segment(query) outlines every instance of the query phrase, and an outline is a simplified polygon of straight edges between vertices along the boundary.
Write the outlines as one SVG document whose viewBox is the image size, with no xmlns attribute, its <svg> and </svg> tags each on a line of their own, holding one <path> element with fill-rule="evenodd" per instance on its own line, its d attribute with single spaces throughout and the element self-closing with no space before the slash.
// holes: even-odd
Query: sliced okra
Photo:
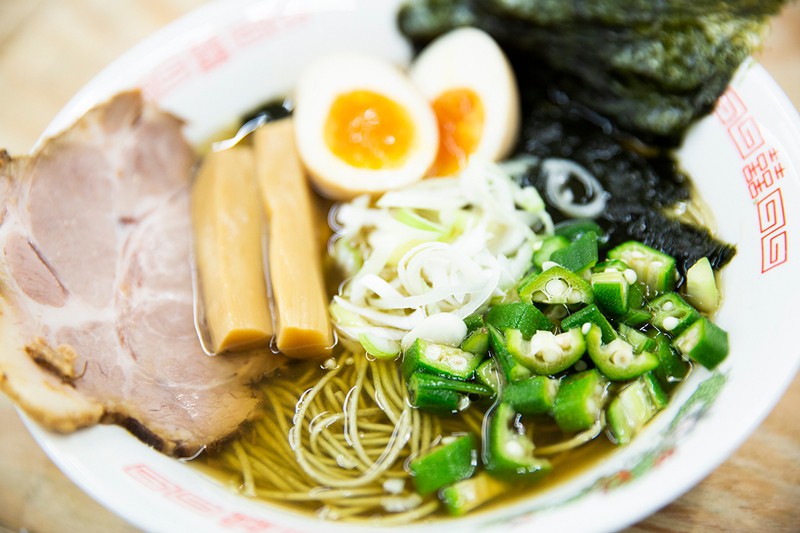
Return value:
<svg viewBox="0 0 800 533">
<path fill-rule="evenodd" d="M 526 379 L 508 384 L 503 390 L 502 401 L 508 403 L 519 413 L 523 415 L 535 415 L 548 413 L 552 411 L 560 384 L 559 380 L 540 375 L 531 377 Z"/>
<path fill-rule="evenodd" d="M 554 375 L 567 369 L 577 362 L 586 351 L 586 343 L 579 327 L 557 335 L 549 331 L 537 331 L 527 342 L 519 330 L 506 330 L 507 350 L 515 360 L 538 375 Z"/>
<path fill-rule="evenodd" d="M 534 265 L 541 269 L 543 264 L 547 261 L 550 261 L 552 254 L 558 250 L 565 248 L 571 243 L 566 237 L 555 235 L 543 240 L 539 249 L 534 252 L 533 259 Z"/>
<path fill-rule="evenodd" d="M 480 472 L 472 477 L 455 483 L 442 489 L 440 493 L 442 501 L 450 514 L 454 516 L 461 516 L 508 491 L 508 485 L 484 472 Z"/>
<path fill-rule="evenodd" d="M 441 488 L 472 476 L 477 466 L 478 458 L 478 445 L 476 437 L 471 434 L 462 435 L 443 438 L 440 444 L 411 460 L 408 465 L 417 492 L 422 496 L 434 493 Z"/>
<path fill-rule="evenodd" d="M 616 270 L 608 270 L 592 274 L 590 281 L 594 294 L 596 305 L 609 314 L 616 317 L 621 316 L 628 312 L 629 308 L 629 295 L 628 295 L 630 284 L 626 278 L 624 273 Z"/>
<path fill-rule="evenodd" d="M 484 327 L 485 323 L 484 318 L 482 314 L 474 314 L 468 316 L 464 318 L 464 322 L 467 327 L 467 332 L 470 333 L 475 330 Z"/>
<path fill-rule="evenodd" d="M 554 324 L 533 304 L 521 302 L 512 302 L 514 303 L 499 304 L 492 306 L 486 315 L 486 323 L 496 328 L 500 331 L 504 331 L 507 329 L 516 329 L 520 330 L 525 338 L 530 338 L 536 330 L 554 330 Z"/>
<path fill-rule="evenodd" d="M 628 312 L 618 318 L 618 321 L 627 325 L 634 327 L 639 327 L 652 321 L 652 312 L 646 307 L 647 303 L 644 297 L 644 290 L 639 282 L 629 285 L 628 298 Z"/>
<path fill-rule="evenodd" d="M 593 232 L 601 244 L 607 242 L 607 237 L 601 227 L 594 220 L 588 219 L 570 219 L 557 223 L 554 229 L 555 236 L 565 237 L 568 241 L 573 242 L 579 239 L 585 234 L 589 232 Z"/>
<path fill-rule="evenodd" d="M 489 415 L 489 421 L 486 425 L 488 432 L 484 437 L 484 463 L 488 472 L 495 476 L 503 478 L 526 479 L 532 480 L 537 479 L 550 471 L 552 467 L 549 461 L 534 455 L 535 444 L 525 435 L 521 422 L 519 413 L 508 403 L 501 401 Z"/>
<path fill-rule="evenodd" d="M 491 325 L 487 326 L 489 332 L 490 348 L 491 353 L 506 381 L 511 382 L 526 378 L 531 376 L 531 371 L 524 366 L 511 355 L 507 348 L 507 342 L 503 334 Z"/>
<path fill-rule="evenodd" d="M 684 290 L 685 297 L 694 307 L 703 312 L 711 314 L 715 312 L 719 306 L 720 302 L 720 294 L 717 286 L 714 272 L 709 260 L 707 257 L 702 257 L 691 267 L 686 271 L 686 284 Z"/>
<path fill-rule="evenodd" d="M 622 389 L 610 402 L 606 412 L 606 419 L 610 435 L 613 441 L 619 444 L 628 444 L 655 415 L 667 405 L 668 398 L 656 379 L 651 373 L 647 373 Z"/>
<path fill-rule="evenodd" d="M 582 303 L 589 304 L 593 302 L 593 295 L 590 284 L 576 273 L 557 265 L 551 267 L 537 275 L 524 278 L 518 288 L 518 293 L 523 301 L 542 304 L 566 304 L 570 305 Z"/>
<path fill-rule="evenodd" d="M 495 393 L 487 386 L 480 384 L 450 379 L 417 371 L 408 378 L 407 385 L 409 392 L 409 400 L 412 406 L 422 410 L 440 414 L 450 414 L 465 410 L 470 404 L 469 395 L 491 397 Z"/>
<path fill-rule="evenodd" d="M 465 351 L 455 347 L 433 343 L 418 338 L 405 352 L 403 356 L 402 367 L 403 375 L 407 378 L 412 374 L 419 371 L 427 372 L 449 378 L 465 380 L 470 379 L 483 359 L 482 355 Z"/>
<path fill-rule="evenodd" d="M 706 318 L 702 317 L 693 323 L 674 340 L 673 344 L 681 354 L 699 363 L 709 369 L 713 369 L 726 358 L 729 350 L 728 337 L 727 332 Z"/>
<path fill-rule="evenodd" d="M 699 318 L 700 314 L 679 295 L 675 291 L 661 295 L 650 303 L 650 308 L 653 315 L 651 322 L 657 329 L 674 337 L 678 335 Z"/>
<path fill-rule="evenodd" d="M 479 356 L 483 358 L 488 354 L 489 346 L 489 337 L 487 328 L 483 327 L 474 330 L 461 342 L 460 349 Z"/>
<path fill-rule="evenodd" d="M 637 354 L 644 351 L 654 353 L 657 349 L 657 342 L 640 330 L 621 323 L 618 327 L 619 335 L 627 342 L 632 345 L 634 353 Z"/>
<path fill-rule="evenodd" d="M 566 247 L 553 252 L 550 259 L 554 262 L 573 272 L 581 272 L 594 266 L 598 260 L 598 249 L 597 234 L 592 231 L 588 231 L 572 242 Z"/>
<path fill-rule="evenodd" d="M 597 273 L 609 271 L 625 272 L 631 268 L 624 262 L 617 259 L 607 259 L 597 263 L 592 269 L 592 273 Z"/>
<path fill-rule="evenodd" d="M 588 429 L 597 422 L 605 402 L 609 381 L 596 369 L 591 369 L 570 376 L 562 380 L 556 398 L 553 409 L 553 415 L 560 429 L 565 432 L 578 432 Z"/>
<path fill-rule="evenodd" d="M 479 382 L 491 388 L 495 394 L 499 393 L 503 385 L 503 378 L 501 375 L 501 371 L 496 361 L 490 358 L 482 362 L 476 371 L 476 377 Z"/>
<path fill-rule="evenodd" d="M 659 333 L 653 338 L 657 345 L 655 352 L 659 359 L 659 365 L 653 372 L 664 390 L 670 391 L 679 383 L 685 379 L 691 369 L 691 364 L 684 360 L 673 346 L 671 341 L 666 335 Z"/>
<path fill-rule="evenodd" d="M 649 295 L 660 294 L 674 290 L 677 278 L 676 262 L 674 258 L 668 255 L 637 241 L 629 241 L 619 245 L 608 252 L 608 258 L 617 259 L 627 264 L 636 272 L 638 280 L 647 286 Z"/>
<path fill-rule="evenodd" d="M 602 344 L 602 334 L 599 327 L 592 323 L 586 335 L 587 349 L 590 357 L 600 371 L 609 379 L 613 381 L 626 381 L 637 377 L 656 368 L 659 363 L 658 357 L 650 352 L 643 352 L 635 354 L 632 345 L 621 338 L 617 338 L 606 344 Z"/>
<path fill-rule="evenodd" d="M 561 323 L 561 330 L 569 330 L 577 328 L 583 330 L 585 324 L 595 324 L 601 328 L 603 342 L 610 342 L 617 337 L 616 331 L 594 303 L 564 318 Z"/>
</svg>

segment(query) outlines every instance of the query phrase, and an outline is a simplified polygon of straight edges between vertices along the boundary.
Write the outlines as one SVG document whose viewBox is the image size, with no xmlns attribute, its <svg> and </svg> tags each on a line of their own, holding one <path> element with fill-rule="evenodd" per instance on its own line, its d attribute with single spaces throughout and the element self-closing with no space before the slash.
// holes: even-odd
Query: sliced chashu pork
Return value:
<svg viewBox="0 0 800 533">
<path fill-rule="evenodd" d="M 48 428 L 65 433 L 100 422 L 119 423 L 167 454 L 187 455 L 230 434 L 255 413 L 259 402 L 250 385 L 279 365 L 280 359 L 265 351 L 211 358 L 203 353 L 194 328 L 190 253 L 191 241 L 189 186 L 195 155 L 181 134 L 181 121 L 144 102 L 138 92 L 126 92 L 90 111 L 68 130 L 46 142 L 33 156 L 12 159 L 0 153 L 0 253 L 0 387 L 28 414 Z"/>
</svg>

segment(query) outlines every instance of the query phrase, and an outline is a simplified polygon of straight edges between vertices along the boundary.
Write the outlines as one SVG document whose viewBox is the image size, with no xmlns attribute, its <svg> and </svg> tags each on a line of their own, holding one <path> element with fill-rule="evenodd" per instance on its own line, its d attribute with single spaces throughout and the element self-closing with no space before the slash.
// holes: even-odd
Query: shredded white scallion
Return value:
<svg viewBox="0 0 800 533">
<path fill-rule="evenodd" d="M 373 203 L 364 195 L 332 209 L 331 225 L 335 232 L 333 238 L 364 259 L 363 263 L 336 257 L 349 278 L 334 299 L 332 313 L 341 334 L 352 339 L 366 333 L 372 337 L 397 340 L 434 314 L 447 313 L 462 319 L 486 307 L 490 302 L 504 299 L 529 268 L 535 245 L 545 236 L 552 234 L 553 224 L 536 189 L 530 186 L 520 186 L 500 165 L 474 157 L 458 177 L 429 179 L 403 189 L 387 192 Z"/>
</svg>

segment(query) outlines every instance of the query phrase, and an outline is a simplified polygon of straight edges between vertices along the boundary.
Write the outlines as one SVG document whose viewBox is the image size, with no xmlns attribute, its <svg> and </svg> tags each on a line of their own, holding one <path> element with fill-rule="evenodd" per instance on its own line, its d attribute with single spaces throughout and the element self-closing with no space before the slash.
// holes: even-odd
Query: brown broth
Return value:
<svg viewBox="0 0 800 533">
<path fill-rule="evenodd" d="M 506 493 L 471 512 L 470 516 L 494 511 L 505 506 L 542 495 L 558 487 L 597 466 L 609 458 L 619 447 L 611 442 L 605 434 L 600 434 L 593 440 L 577 448 L 548 457 L 553 466 L 552 472 L 545 477 L 532 483 L 520 482 L 509 484 L 509 489 Z M 241 474 L 215 465 L 214 450 L 210 451 L 191 463 L 204 473 L 232 490 L 241 489 Z M 265 498 L 259 498 L 265 503 L 309 516 L 316 516 L 323 504 L 319 502 L 289 502 Z M 547 416 L 525 421 L 542 429 L 537 445 L 545 445 L 565 439 Z M 307 361 L 298 363 L 282 369 L 276 379 L 292 380 L 307 372 L 313 367 L 317 367 L 317 376 L 321 378 L 325 372 L 321 367 L 319 361 Z M 470 431 L 465 423 L 456 421 L 461 416 L 457 414 L 440 418 L 443 422 L 443 436 L 453 433 Z M 425 518 L 423 522 L 451 519 L 442 505 L 435 513 Z M 472 404 L 471 409 L 488 409 L 489 404 Z M 246 427 L 238 439 L 248 439 L 248 432 Z M 260 415 L 265 417 L 274 416 L 270 411 Z M 274 378 L 268 378 L 264 385 L 269 386 L 269 380 Z M 280 438 L 288 438 L 285 434 Z"/>
</svg>

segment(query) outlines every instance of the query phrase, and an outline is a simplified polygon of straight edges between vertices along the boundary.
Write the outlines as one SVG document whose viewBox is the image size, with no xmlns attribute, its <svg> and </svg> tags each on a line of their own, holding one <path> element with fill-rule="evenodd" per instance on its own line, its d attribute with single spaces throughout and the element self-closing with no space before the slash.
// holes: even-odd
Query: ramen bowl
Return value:
<svg viewBox="0 0 800 533">
<path fill-rule="evenodd" d="M 406 530 L 435 530 L 455 524 L 464 531 L 527 531 L 535 528 L 592 531 L 616 530 L 638 521 L 686 492 L 728 457 L 761 422 L 793 378 L 800 364 L 792 309 L 800 294 L 794 275 L 800 261 L 795 245 L 800 227 L 800 121 L 794 108 L 762 68 L 753 61 L 744 64 L 712 114 L 691 128 L 677 156 L 715 217 L 718 237 L 737 245 L 737 254 L 720 276 L 724 304 L 714 320 L 730 333 L 731 354 L 715 371 L 697 370 L 678 388 L 672 402 L 631 444 L 618 448 L 603 461 L 546 492 L 445 523 L 438 521 L 409 525 Z M 398 0 L 324 1 L 237 0 L 210 4 L 175 22 L 120 58 L 82 89 L 51 123 L 42 138 L 58 133 L 95 104 L 126 88 L 139 87 L 148 98 L 185 120 L 188 140 L 198 145 L 235 124 L 242 115 L 265 102 L 288 93 L 306 64 L 322 53 L 336 49 L 368 51 L 403 65 L 412 52 L 395 27 Z M 66 436 L 53 434 L 27 420 L 28 428 L 53 461 L 82 489 L 131 523 L 147 531 L 356 531 L 370 526 L 325 521 L 243 497 L 190 465 L 156 452 L 118 426 L 99 426 Z"/>
</svg>

